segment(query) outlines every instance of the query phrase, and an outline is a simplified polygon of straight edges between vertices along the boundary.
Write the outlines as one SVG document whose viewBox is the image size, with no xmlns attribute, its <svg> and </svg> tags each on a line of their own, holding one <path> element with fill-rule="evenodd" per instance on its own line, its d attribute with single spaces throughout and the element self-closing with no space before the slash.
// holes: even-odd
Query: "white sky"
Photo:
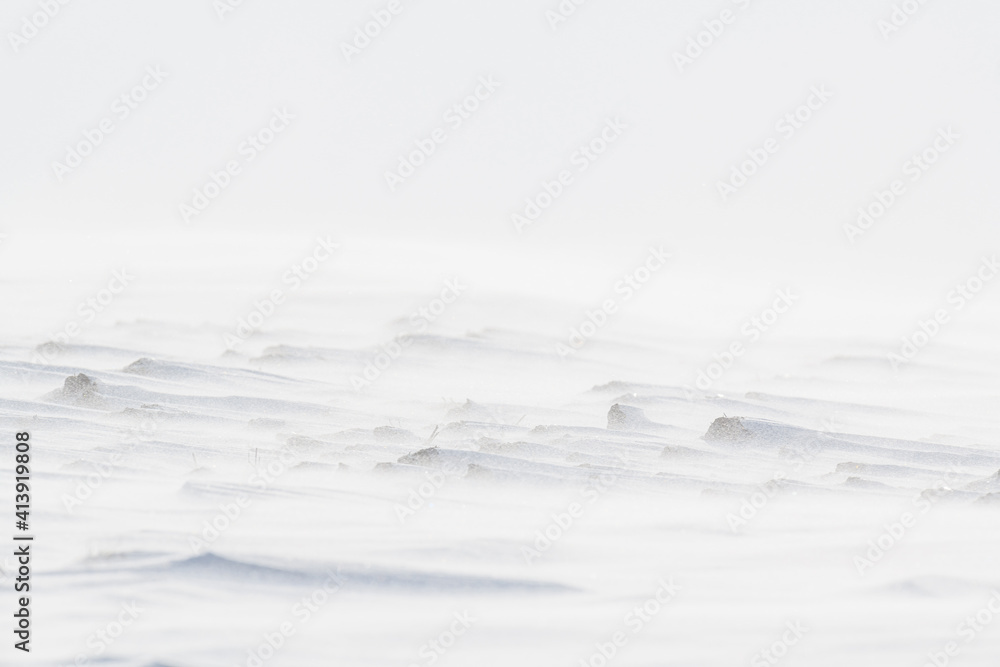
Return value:
<svg viewBox="0 0 1000 667">
<path fill-rule="evenodd" d="M 1000 6 L 988 1 L 929 2 L 886 41 L 875 24 L 892 13 L 892 1 L 831 3 L 755 0 L 746 10 L 732 2 L 589 1 L 553 32 L 544 15 L 554 2 L 402 2 L 403 11 L 351 64 L 339 47 L 385 3 L 248 0 L 220 21 L 210 1 L 68 3 L 16 54 L 7 38 L 39 5 L 19 0 L 6 3 L 0 14 L 3 104 L 0 174 L 0 280 L 13 284 L 23 263 L 102 274 L 120 261 L 117 244 L 124 243 L 150 263 L 177 263 L 177 246 L 208 247 L 211 234 L 250 246 L 249 233 L 289 234 L 288 254 L 322 230 L 359 249 L 346 260 L 374 272 L 406 269 L 415 283 L 458 271 L 484 288 L 593 302 L 655 242 L 676 254 L 676 273 L 644 307 L 650 312 L 711 302 L 705 313 L 736 311 L 730 322 L 781 286 L 793 285 L 811 296 L 817 319 L 858 319 L 904 304 L 885 324 L 905 328 L 1000 245 L 996 196 L 1000 62 Z M 515 235 L 510 217 L 549 178 L 569 167 L 572 153 L 614 116 L 630 125 L 609 150 L 571 185 L 527 235 Z M 902 172 L 902 164 L 950 125 L 961 137 L 853 247 L 841 227 Z M 297 117 L 188 228 L 177 209 L 237 152 L 245 136 L 265 126 L 275 108 L 286 108 Z M 403 186 L 390 193 L 382 174 L 443 122 L 444 111 L 473 91 L 480 76 L 492 76 L 502 85 Z M 834 95 L 726 204 L 716 193 L 716 183 L 774 132 L 776 120 L 802 103 L 817 84 Z M 60 184 L 51 165 L 111 112 L 111 103 L 157 65 L 170 75 Z M 691 67 L 679 74 L 672 55 L 725 8 L 737 18 Z M 83 246 L 66 233 L 89 235 L 87 255 L 64 260 Z M 263 252 L 276 246 L 270 236 L 258 244 Z M 208 271 L 218 257 L 194 262 Z"/>
</svg>

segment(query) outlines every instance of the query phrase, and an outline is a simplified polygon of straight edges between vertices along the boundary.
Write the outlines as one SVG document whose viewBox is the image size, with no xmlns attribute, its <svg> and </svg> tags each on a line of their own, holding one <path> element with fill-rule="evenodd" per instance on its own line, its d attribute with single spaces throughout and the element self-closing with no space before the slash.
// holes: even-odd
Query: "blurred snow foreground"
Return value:
<svg viewBox="0 0 1000 667">
<path fill-rule="evenodd" d="M 995 657 L 1000 636 L 990 627 L 998 594 L 996 511 L 1000 511 L 1000 464 L 995 413 L 976 405 L 960 358 L 930 369 L 902 395 L 897 378 L 876 355 L 818 358 L 797 375 L 749 382 L 748 391 L 701 394 L 630 371 L 643 381 L 607 380 L 622 367 L 641 368 L 658 350 L 621 348 L 565 361 L 533 351 L 550 346 L 496 330 L 463 337 L 415 335 L 406 352 L 366 392 L 353 391 L 348 378 L 360 363 L 347 346 L 323 346 L 303 335 L 284 342 L 262 339 L 258 349 L 193 360 L 175 342 L 191 332 L 137 321 L 119 326 L 120 339 L 103 346 L 63 345 L 54 363 L 35 364 L 31 345 L 5 347 L 0 364 L 7 386 L 2 417 L 6 431 L 31 430 L 35 450 L 36 645 L 31 664 L 186 665 L 363 665 L 848 664 L 913 665 L 961 654 L 963 664 L 986 664 Z M 867 384 L 844 389 L 844 364 Z M 4 443 L 4 469 L 10 476 L 14 445 Z"/>
</svg>

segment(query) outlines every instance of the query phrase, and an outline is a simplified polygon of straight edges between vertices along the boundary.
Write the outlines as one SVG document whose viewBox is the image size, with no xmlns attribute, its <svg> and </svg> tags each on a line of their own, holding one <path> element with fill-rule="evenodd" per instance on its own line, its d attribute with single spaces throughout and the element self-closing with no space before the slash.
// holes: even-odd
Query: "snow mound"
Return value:
<svg viewBox="0 0 1000 667">
<path fill-rule="evenodd" d="M 702 439 L 711 442 L 742 443 L 750 440 L 752 436 L 750 432 L 744 424 L 743 418 L 739 417 L 728 417 L 724 416 L 715 419 Z"/>
<path fill-rule="evenodd" d="M 607 428 L 610 430 L 620 430 L 641 431 L 660 428 L 662 426 L 652 421 L 647 418 L 642 410 L 636 407 L 626 406 L 616 403 L 610 409 L 607 416 Z"/>
</svg>

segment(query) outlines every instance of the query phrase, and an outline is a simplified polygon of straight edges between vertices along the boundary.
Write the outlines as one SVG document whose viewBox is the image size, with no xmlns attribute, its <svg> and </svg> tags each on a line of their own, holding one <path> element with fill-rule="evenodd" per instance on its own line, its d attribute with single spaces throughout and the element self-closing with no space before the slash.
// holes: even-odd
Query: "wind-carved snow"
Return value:
<svg viewBox="0 0 1000 667">
<path fill-rule="evenodd" d="M 864 386 L 845 386 L 842 354 L 804 359 L 797 374 L 760 379 L 734 374 L 731 391 L 703 393 L 685 386 L 683 372 L 656 372 L 687 343 L 675 341 L 667 349 L 608 340 L 569 362 L 542 351 L 551 347 L 515 330 L 482 330 L 418 338 L 371 387 L 357 392 L 349 381 L 363 355 L 337 336 L 263 334 L 243 351 L 196 357 L 173 345 L 170 325 L 152 337 L 142 324 L 115 326 L 113 346 L 64 346 L 55 364 L 33 364 L 31 346 L 7 347 L 0 361 L 4 431 L 30 429 L 36 444 L 38 664 L 69 664 L 79 656 L 107 665 L 398 665 L 429 664 L 426 646 L 454 626 L 464 631 L 440 657 L 442 664 L 586 664 L 619 631 L 626 640 L 609 664 L 745 664 L 794 626 L 807 629 L 784 657 L 785 664 L 842 665 L 866 658 L 887 665 L 917 665 L 948 642 L 962 619 L 985 605 L 1000 582 L 996 564 L 1000 477 L 997 417 L 962 407 L 968 390 L 996 396 L 959 368 L 937 367 L 933 393 L 911 383 L 900 398 L 900 377 L 875 357 L 851 356 L 851 376 L 867 378 Z M 965 664 L 982 664 L 998 644 L 986 630 L 962 650 Z M 95 639 L 126 605 L 139 616 L 109 644 Z M 9 476 L 13 445 L 2 444 L 3 468 Z M 656 613 L 628 614 L 648 600 Z M 278 632 L 281 648 L 265 650 Z"/>
</svg>

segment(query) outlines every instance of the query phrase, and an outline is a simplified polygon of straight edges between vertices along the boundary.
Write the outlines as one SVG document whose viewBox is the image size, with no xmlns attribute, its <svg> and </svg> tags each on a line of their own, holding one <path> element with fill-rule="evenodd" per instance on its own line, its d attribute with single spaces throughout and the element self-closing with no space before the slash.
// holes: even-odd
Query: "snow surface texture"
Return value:
<svg viewBox="0 0 1000 667">
<path fill-rule="evenodd" d="M 739 391 L 703 392 L 686 384 L 677 359 L 707 358 L 698 343 L 608 336 L 564 360 L 553 351 L 556 342 L 513 330 L 474 329 L 470 309 L 440 333 L 418 335 L 373 383 L 356 390 L 351 381 L 382 347 L 353 348 L 350 336 L 312 335 L 303 320 L 292 334 L 261 331 L 238 348 L 193 360 L 183 350 L 220 345 L 226 329 L 127 320 L 100 331 L 107 345 L 65 344 L 39 364 L 45 346 L 4 347 L 2 431 L 30 430 L 35 444 L 36 664 L 69 664 L 78 654 L 107 665 L 252 665 L 263 650 L 266 665 L 424 665 L 453 629 L 464 632 L 440 656 L 440 664 L 577 664 L 624 637 L 615 659 L 622 664 L 746 664 L 788 638 L 786 665 L 917 664 L 956 640 L 964 664 L 992 664 L 1000 639 L 989 624 L 968 643 L 955 631 L 987 604 L 1000 583 L 996 564 L 1000 474 L 994 359 L 983 350 L 970 366 L 970 350 L 936 350 L 943 363 L 893 372 L 881 353 L 858 342 L 832 355 L 825 344 L 767 343 L 740 361 Z M 123 604 L 141 611 L 133 624 L 107 646 L 97 637 L 123 614 Z M 759 379 L 756 366 L 771 367 L 791 355 L 798 359 L 798 371 Z M 318 293 L 302 312 L 318 312 L 339 297 Z M 6 441 L 0 449 L 8 476 L 14 448 Z M 282 646 L 271 657 L 266 636 Z"/>
<path fill-rule="evenodd" d="M 1000 4 L 996 0 L 845 2 L 766 0 L 239 1 L 9 0 L 0 7 L 5 54 L 0 83 L 0 459 L 0 667 L 456 667 L 995 666 L 1000 655 L 1000 282 L 997 168 L 1000 151 Z M 32 655 L 12 648 L 14 433 L 32 433 Z"/>
</svg>

